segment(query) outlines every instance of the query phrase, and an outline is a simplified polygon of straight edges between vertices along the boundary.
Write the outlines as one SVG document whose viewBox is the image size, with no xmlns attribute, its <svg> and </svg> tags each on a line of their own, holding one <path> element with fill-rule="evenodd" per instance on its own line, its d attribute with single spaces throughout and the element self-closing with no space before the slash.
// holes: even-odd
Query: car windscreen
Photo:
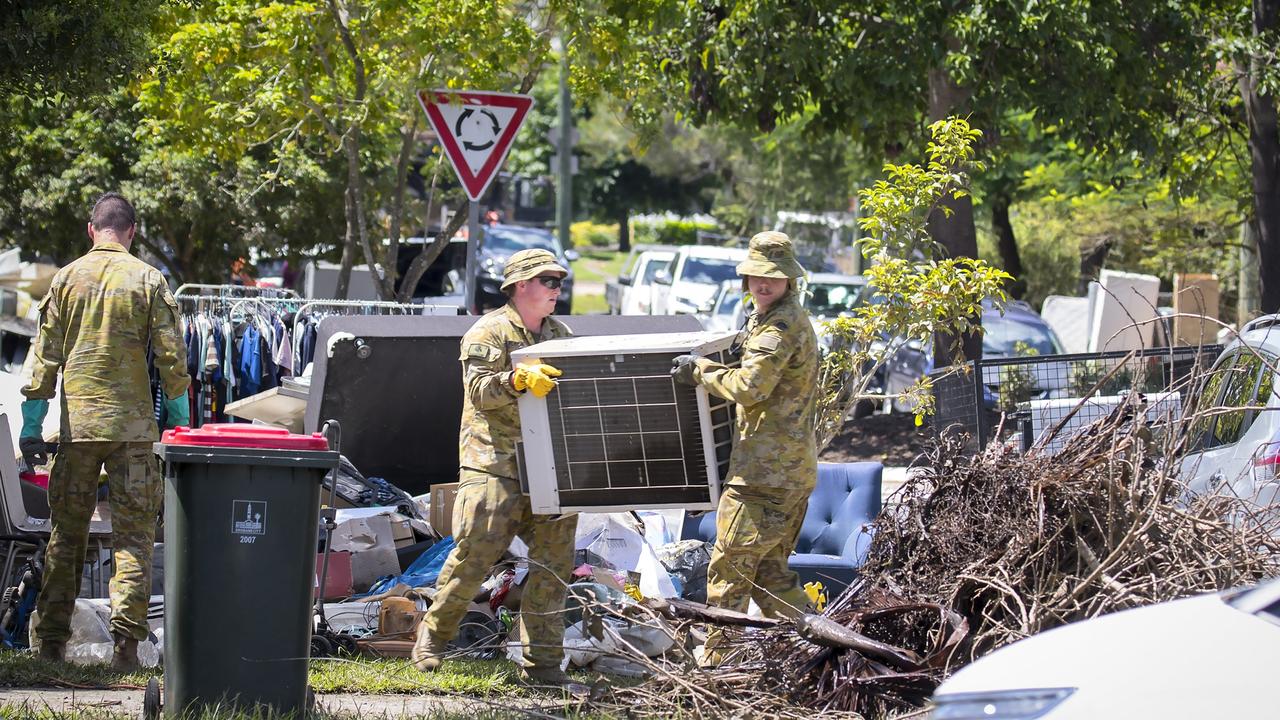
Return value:
<svg viewBox="0 0 1280 720">
<path fill-rule="evenodd" d="M 703 284 L 718 284 L 723 281 L 735 279 L 737 275 L 736 270 L 737 262 L 732 260 L 688 257 L 685 261 L 679 281 Z"/>
<path fill-rule="evenodd" d="M 483 243 L 485 249 L 500 254 L 509 255 L 521 250 L 530 249 L 544 249 L 549 250 L 558 256 L 561 251 L 554 236 L 539 232 L 489 228 L 484 232 Z"/>
<path fill-rule="evenodd" d="M 742 294 L 738 292 L 727 294 L 716 309 L 716 314 L 728 316 L 735 313 L 742 300 Z"/>
<path fill-rule="evenodd" d="M 644 268 L 642 278 L 640 284 L 652 284 L 657 273 L 669 267 L 671 261 L 667 260 L 652 259 L 648 262 Z"/>
<path fill-rule="evenodd" d="M 863 286 L 856 284 L 811 284 L 806 302 L 806 306 L 811 315 L 823 317 L 836 317 L 845 312 L 851 312 L 858 304 L 860 291 Z"/>
<path fill-rule="evenodd" d="M 1027 349 L 1038 355 L 1049 355 L 1058 354 L 1062 352 L 1055 337 L 1047 326 L 1031 324 L 989 312 L 983 316 L 983 355 L 1010 357 L 1028 354 Z"/>
</svg>

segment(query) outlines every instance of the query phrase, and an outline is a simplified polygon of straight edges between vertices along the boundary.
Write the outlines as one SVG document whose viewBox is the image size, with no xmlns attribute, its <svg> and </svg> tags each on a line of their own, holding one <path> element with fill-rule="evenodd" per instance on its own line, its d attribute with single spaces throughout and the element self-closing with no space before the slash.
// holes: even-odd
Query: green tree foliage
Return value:
<svg viewBox="0 0 1280 720">
<path fill-rule="evenodd" d="M 894 156 L 915 143 L 921 123 L 960 113 L 990 131 L 984 140 L 991 148 L 1003 142 L 1007 119 L 1029 111 L 1037 124 L 1057 127 L 1061 136 L 1097 152 L 1125 150 L 1152 151 L 1159 145 L 1164 121 L 1177 112 L 1180 92 L 1205 81 L 1213 69 L 1202 9 L 1211 3 L 1171 3 L 1166 0 L 1110 0 L 1080 4 L 1058 0 L 1027 5 L 903 0 L 851 3 L 844 0 L 741 0 L 737 2 L 661 4 L 655 32 L 637 34 L 647 72 L 624 80 L 637 118 L 652 117 L 650 109 L 679 100 L 679 110 L 698 123 L 721 122 L 768 131 L 793 118 L 811 113 L 812 123 L 830 133 L 843 133 L 874 155 Z M 977 252 L 972 206 L 967 196 L 943 201 L 950 214 L 935 216 L 930 230 L 952 256 L 974 256 Z M 981 344 L 969 337 L 965 354 L 977 354 Z"/>
<path fill-rule="evenodd" d="M 10 0 L 0 6 L 0 91 L 40 97 L 51 90 L 89 94 L 107 89 L 144 61 L 148 43 L 148 21 L 162 0 L 118 0 L 110 3 L 91 0 Z"/>
<path fill-rule="evenodd" d="M 885 165 L 886 178 L 859 193 L 869 214 L 858 222 L 867 235 L 859 242 L 871 266 L 864 273 L 875 292 L 875 301 L 858 306 L 855 317 L 835 319 L 826 323 L 835 340 L 823 361 L 820 377 L 822 393 L 817 412 L 817 439 L 821 448 L 831 441 L 854 402 L 864 395 L 872 377 L 907 341 L 923 343 L 939 335 L 952 338 L 954 343 L 974 328 L 972 318 L 980 315 L 984 299 L 993 300 L 999 308 L 1007 298 L 1002 286 L 1010 276 L 978 259 L 947 257 L 928 233 L 928 219 L 932 213 L 945 211 L 944 199 L 966 196 L 969 170 L 982 168 L 974 162 L 974 144 L 981 134 L 962 119 L 951 118 L 931 124 L 926 164 Z M 932 411 L 926 378 L 906 392 L 916 406 L 918 416 Z"/>
<path fill-rule="evenodd" d="M 345 293 L 345 281 L 357 252 L 374 272 L 380 294 L 389 299 L 395 293 L 398 244 L 404 219 L 407 176 L 422 119 L 415 91 L 421 88 L 460 87 L 528 91 L 549 52 L 550 22 L 555 10 L 516 3 L 417 1 L 261 3 L 221 0 L 173 10 L 165 22 L 170 31 L 160 50 L 162 60 L 142 86 L 141 100 L 151 117 L 151 128 L 176 146 L 205 152 L 225 163 L 260 148 L 280 159 L 299 148 L 319 147 L 325 156 L 341 159 L 345 166 L 343 268 L 338 294 Z M 264 187 L 288 179 L 273 169 L 264 175 Z M 385 222 L 375 224 L 378 208 L 386 212 Z"/>
<path fill-rule="evenodd" d="M 204 156 L 163 144 L 154 134 L 138 130 L 144 119 L 131 95 L 122 88 L 106 94 L 86 97 L 52 94 L 37 98 L 11 94 L 0 108 L 0 183 L 17 191 L 0 196 L 0 227 L 7 242 L 62 264 L 82 254 L 87 247 L 85 224 L 94 199 L 106 190 L 120 190 L 138 206 L 141 223 L 136 241 L 177 281 L 224 281 L 230 256 L 247 255 L 251 248 L 265 254 L 295 255 L 317 242 L 314 227 L 331 225 L 342 216 L 326 207 L 333 194 L 331 173 L 299 153 L 282 160 L 291 182 L 263 192 L 260 187 L 267 164 L 251 153 L 226 166 Z"/>
</svg>

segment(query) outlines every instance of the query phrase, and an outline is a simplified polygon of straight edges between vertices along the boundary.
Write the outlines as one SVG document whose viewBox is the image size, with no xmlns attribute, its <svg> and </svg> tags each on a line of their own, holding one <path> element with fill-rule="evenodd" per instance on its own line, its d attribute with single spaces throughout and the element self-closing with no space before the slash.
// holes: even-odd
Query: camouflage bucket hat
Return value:
<svg viewBox="0 0 1280 720">
<path fill-rule="evenodd" d="M 750 240 L 747 259 L 739 264 L 736 269 L 739 275 L 778 278 L 796 279 L 805 276 L 805 271 L 795 258 L 792 242 L 786 234 L 775 231 L 765 231 L 755 235 Z"/>
<path fill-rule="evenodd" d="M 505 289 L 517 282 L 532 279 L 545 272 L 552 271 L 560 273 L 562 277 L 568 275 L 568 270 L 559 264 L 554 254 L 544 249 L 528 249 L 519 251 L 510 257 L 504 267 L 504 279 L 501 289 Z"/>
</svg>

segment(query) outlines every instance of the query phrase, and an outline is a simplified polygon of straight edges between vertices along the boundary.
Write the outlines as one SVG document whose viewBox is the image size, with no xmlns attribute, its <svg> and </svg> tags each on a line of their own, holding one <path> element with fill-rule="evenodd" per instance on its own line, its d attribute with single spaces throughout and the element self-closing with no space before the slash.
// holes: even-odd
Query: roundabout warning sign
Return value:
<svg viewBox="0 0 1280 720">
<path fill-rule="evenodd" d="M 441 90 L 419 90 L 418 96 L 430 123 L 471 201 L 478 201 L 496 175 L 510 149 L 512 142 L 533 104 L 530 96 L 509 93 Z"/>
</svg>

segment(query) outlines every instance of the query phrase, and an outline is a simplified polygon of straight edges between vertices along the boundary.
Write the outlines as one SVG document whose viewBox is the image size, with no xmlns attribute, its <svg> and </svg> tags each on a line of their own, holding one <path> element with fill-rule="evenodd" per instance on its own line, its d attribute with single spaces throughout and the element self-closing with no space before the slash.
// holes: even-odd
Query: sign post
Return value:
<svg viewBox="0 0 1280 720">
<path fill-rule="evenodd" d="M 469 199 L 467 257 L 464 284 L 464 301 L 468 312 L 478 307 L 476 291 L 476 267 L 480 235 L 478 202 L 496 176 L 508 153 L 515 137 L 533 104 L 532 97 L 518 94 L 437 89 L 418 91 L 418 97 L 435 132 Z"/>
</svg>

